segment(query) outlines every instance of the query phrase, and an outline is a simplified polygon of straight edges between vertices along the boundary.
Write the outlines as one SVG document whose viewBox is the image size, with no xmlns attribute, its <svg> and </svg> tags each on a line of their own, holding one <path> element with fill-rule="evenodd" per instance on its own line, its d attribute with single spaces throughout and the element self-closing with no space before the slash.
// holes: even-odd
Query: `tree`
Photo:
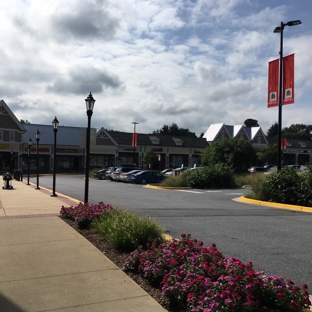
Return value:
<svg viewBox="0 0 312 312">
<path fill-rule="evenodd" d="M 165 125 L 160 129 L 158 129 L 152 132 L 152 134 L 171 135 L 181 136 L 185 136 L 196 137 L 196 134 L 190 131 L 189 129 L 185 128 L 179 128 L 177 124 L 176 123 L 172 123 L 170 126 L 166 125 Z"/>
<path fill-rule="evenodd" d="M 276 137 L 278 134 L 278 123 L 276 122 L 268 129 L 267 134 L 268 137 Z"/>
<path fill-rule="evenodd" d="M 282 135 L 284 138 L 291 139 L 311 140 L 312 125 L 298 124 L 293 124 L 289 127 L 285 127 L 282 131 Z"/>
<path fill-rule="evenodd" d="M 245 126 L 248 127 L 259 127 L 258 121 L 254 119 L 246 119 L 244 123 Z"/>
<path fill-rule="evenodd" d="M 27 120 L 20 119 L 22 120 L 19 121 L 23 124 L 29 124 L 31 123 Z"/>
<path fill-rule="evenodd" d="M 143 158 L 143 161 L 147 166 L 151 165 L 152 169 L 158 162 L 158 155 L 152 150 L 154 149 L 149 149 L 151 150 L 148 150 L 145 154 Z"/>
<path fill-rule="evenodd" d="M 239 173 L 246 172 L 248 168 L 257 162 L 257 158 L 256 151 L 251 142 L 242 139 L 236 138 L 229 139 L 222 139 L 215 142 L 209 147 L 206 148 L 202 153 L 201 158 L 204 165 L 224 164 L 232 168 L 234 172 Z"/>
<path fill-rule="evenodd" d="M 273 165 L 275 165 L 277 164 L 277 160 L 278 154 L 277 144 L 272 144 L 274 145 L 268 145 L 267 147 L 263 147 L 260 149 L 258 157 L 261 162 L 265 164 L 265 163 Z"/>
</svg>

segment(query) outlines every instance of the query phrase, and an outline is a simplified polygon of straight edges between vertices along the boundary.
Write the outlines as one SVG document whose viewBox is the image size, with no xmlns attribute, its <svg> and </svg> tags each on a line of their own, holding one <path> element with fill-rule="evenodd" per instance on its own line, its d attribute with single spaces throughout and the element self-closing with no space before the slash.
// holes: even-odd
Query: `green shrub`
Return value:
<svg viewBox="0 0 312 312">
<path fill-rule="evenodd" d="M 238 187 L 247 186 L 251 186 L 251 188 L 254 184 L 258 184 L 265 181 L 267 175 L 265 175 L 261 173 L 257 174 L 253 174 L 247 173 L 248 174 L 239 175 L 235 175 L 235 182 Z"/>
<path fill-rule="evenodd" d="M 144 218 L 136 215 L 128 211 L 122 210 L 120 211 L 116 211 L 108 214 L 93 223 L 93 226 L 96 230 L 108 243 L 112 247 L 118 250 L 125 251 L 132 251 L 141 245 L 143 247 L 152 242 L 152 241 L 163 242 L 163 236 L 164 230 L 162 226 L 158 224 L 155 220 L 149 217 Z"/>
<path fill-rule="evenodd" d="M 312 207 L 312 167 L 310 166 L 309 166 L 307 171 L 303 172 L 300 176 L 300 185 L 298 191 L 298 205 L 309 206 L 307 207 Z"/>
<path fill-rule="evenodd" d="M 203 189 L 208 188 L 230 188 L 236 186 L 235 181 L 234 174 L 231 168 L 223 164 L 215 164 L 217 165 L 202 168 L 195 170 L 191 171 L 189 179 L 191 187 Z"/>
<path fill-rule="evenodd" d="M 295 170 L 291 168 L 286 168 L 274 173 L 270 174 L 266 179 L 263 184 L 262 194 L 259 194 L 259 200 L 288 204 L 292 204 L 297 205 L 298 203 L 298 196 L 300 185 L 300 179 L 301 179 Z"/>
</svg>

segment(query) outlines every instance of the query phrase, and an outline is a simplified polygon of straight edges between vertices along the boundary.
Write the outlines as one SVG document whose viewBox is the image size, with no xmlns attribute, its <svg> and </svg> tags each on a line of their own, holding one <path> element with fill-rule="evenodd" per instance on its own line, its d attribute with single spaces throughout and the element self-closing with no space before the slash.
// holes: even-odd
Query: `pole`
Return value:
<svg viewBox="0 0 312 312">
<path fill-rule="evenodd" d="M 30 175 L 30 146 L 28 149 L 28 174 L 27 185 L 30 185 L 29 181 Z"/>
<path fill-rule="evenodd" d="M 283 95 L 283 34 L 284 26 L 283 22 L 281 22 L 280 41 L 280 51 L 279 72 L 279 95 L 278 116 L 278 156 L 277 171 L 281 170 L 281 142 L 282 122 L 282 115 Z"/>
<path fill-rule="evenodd" d="M 55 194 L 56 177 L 56 141 L 57 129 L 54 129 L 54 147 L 53 164 L 53 191 L 51 195 L 53 197 L 57 197 L 57 194 Z"/>
<path fill-rule="evenodd" d="M 40 189 L 39 184 L 39 138 L 36 138 L 37 144 L 37 156 L 36 160 L 37 168 L 37 184 L 36 189 Z"/>
<path fill-rule="evenodd" d="M 91 121 L 92 111 L 88 110 L 87 112 L 88 120 L 87 134 L 86 141 L 86 147 L 87 151 L 86 158 L 86 166 L 85 183 L 85 190 L 84 203 L 88 203 L 89 182 L 89 174 L 90 156 L 90 133 Z"/>
</svg>

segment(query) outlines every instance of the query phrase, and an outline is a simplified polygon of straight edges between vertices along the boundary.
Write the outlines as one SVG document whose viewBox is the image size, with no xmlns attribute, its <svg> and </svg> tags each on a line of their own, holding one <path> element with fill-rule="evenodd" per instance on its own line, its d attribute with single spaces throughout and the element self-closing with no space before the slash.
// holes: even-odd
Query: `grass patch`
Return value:
<svg viewBox="0 0 312 312">
<path fill-rule="evenodd" d="M 235 182 L 238 187 L 247 186 L 252 186 L 260 183 L 260 184 L 264 182 L 267 176 L 268 175 L 261 174 L 252 174 L 236 175 L 235 178 Z"/>
<path fill-rule="evenodd" d="M 164 241 L 163 235 L 164 233 L 164 228 L 156 222 L 156 220 L 150 217 L 141 217 L 125 210 L 118 210 L 105 215 L 94 222 L 92 225 L 95 229 L 107 242 L 112 247 L 121 251 L 132 251 L 141 246 L 147 246 L 148 243 L 155 241 L 160 243 Z"/>
<path fill-rule="evenodd" d="M 160 186 L 167 187 L 189 187 L 189 173 L 183 173 L 183 174 L 176 176 L 172 176 L 166 179 L 160 183 Z"/>
</svg>

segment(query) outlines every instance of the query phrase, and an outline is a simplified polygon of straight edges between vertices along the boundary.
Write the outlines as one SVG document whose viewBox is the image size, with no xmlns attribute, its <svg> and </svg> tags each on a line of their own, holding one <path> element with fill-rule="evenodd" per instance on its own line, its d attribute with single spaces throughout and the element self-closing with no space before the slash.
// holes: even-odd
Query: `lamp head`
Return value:
<svg viewBox="0 0 312 312">
<path fill-rule="evenodd" d="M 95 101 L 93 97 L 91 91 L 89 95 L 87 98 L 86 100 L 85 98 L 86 104 L 86 109 L 87 111 L 91 111 L 92 112 L 94 107 Z"/>
<path fill-rule="evenodd" d="M 58 128 L 59 122 L 56 116 L 55 115 L 54 121 L 53 119 L 52 123 L 54 130 L 57 130 Z"/>
</svg>

